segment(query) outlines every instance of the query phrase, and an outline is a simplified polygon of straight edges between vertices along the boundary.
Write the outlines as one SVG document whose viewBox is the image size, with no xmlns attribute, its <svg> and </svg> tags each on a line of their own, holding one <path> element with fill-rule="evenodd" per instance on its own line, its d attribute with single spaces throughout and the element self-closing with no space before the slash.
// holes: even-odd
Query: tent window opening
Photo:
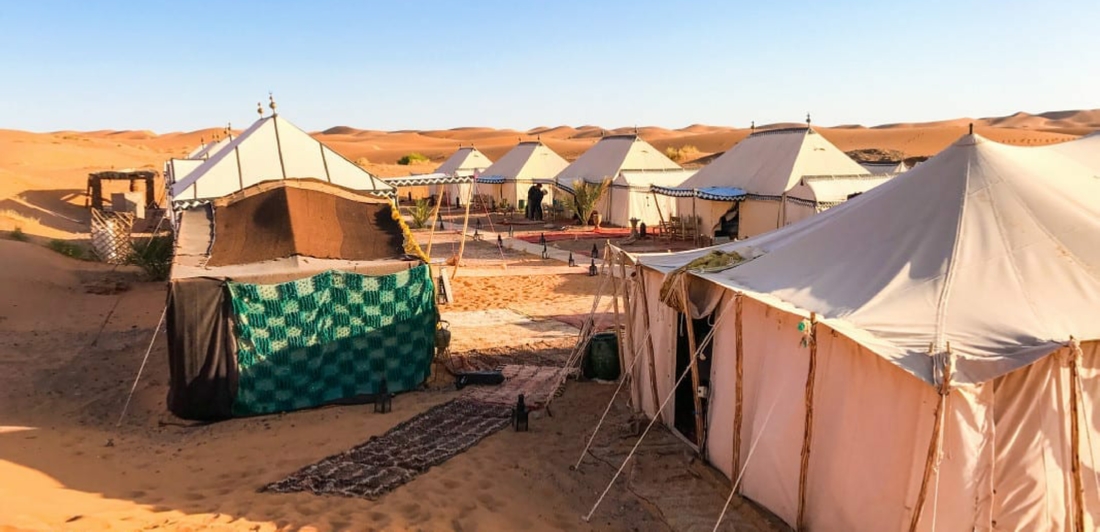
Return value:
<svg viewBox="0 0 1100 532">
<path fill-rule="evenodd" d="M 696 421 L 694 400 L 696 391 L 689 373 L 675 390 L 674 428 L 690 441 L 701 444 L 699 436 L 696 432 Z M 689 319 L 682 312 L 678 316 L 676 361 L 676 377 L 688 369 L 693 354 L 690 349 L 687 328 Z M 713 340 L 704 347 L 696 361 L 698 368 L 700 387 L 710 388 L 710 375 L 713 346 Z M 690 320 L 697 346 L 705 339 L 714 326 L 712 316 Z M 706 420 L 707 398 L 701 398 L 702 418 Z"/>
</svg>

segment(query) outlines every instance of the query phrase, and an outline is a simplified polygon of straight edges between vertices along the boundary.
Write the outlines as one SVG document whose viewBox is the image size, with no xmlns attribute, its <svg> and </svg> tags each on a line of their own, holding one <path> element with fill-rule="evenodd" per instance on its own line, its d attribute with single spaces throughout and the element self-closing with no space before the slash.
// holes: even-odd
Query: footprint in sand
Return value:
<svg viewBox="0 0 1100 532">
<path fill-rule="evenodd" d="M 444 479 L 441 484 L 448 489 L 454 489 L 460 487 L 461 483 L 453 479 Z"/>
<path fill-rule="evenodd" d="M 494 512 L 498 510 L 502 505 L 500 501 L 491 495 L 487 494 L 482 494 L 477 496 L 477 500 L 487 509 Z"/>
<path fill-rule="evenodd" d="M 371 520 L 377 524 L 381 525 L 385 525 L 389 522 L 390 518 L 386 513 L 378 512 L 370 512 L 368 515 Z"/>
<path fill-rule="evenodd" d="M 489 489 L 493 487 L 493 483 L 487 479 L 480 479 L 477 484 L 478 489 L 485 490 Z"/>
<path fill-rule="evenodd" d="M 184 494 L 184 499 L 191 501 L 202 501 L 206 499 L 206 495 L 202 493 L 198 492 L 188 492 Z"/>
</svg>

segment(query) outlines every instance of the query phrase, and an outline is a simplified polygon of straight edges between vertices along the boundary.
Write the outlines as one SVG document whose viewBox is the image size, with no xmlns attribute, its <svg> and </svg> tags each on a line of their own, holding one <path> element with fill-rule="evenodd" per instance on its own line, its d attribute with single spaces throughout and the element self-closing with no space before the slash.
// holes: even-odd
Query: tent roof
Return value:
<svg viewBox="0 0 1100 532">
<path fill-rule="evenodd" d="M 1069 157 L 1094 170 L 1100 173 L 1100 131 L 1098 131 L 1071 141 L 1055 144 L 1044 148 Z"/>
<path fill-rule="evenodd" d="M 498 177 L 508 180 L 520 180 L 551 179 L 569 165 L 567 161 L 547 146 L 538 141 L 521 142 L 495 163 L 491 165 L 482 172 L 481 178 Z"/>
<path fill-rule="evenodd" d="M 482 171 L 492 165 L 492 161 L 473 146 L 460 148 L 446 160 L 436 169 L 435 173 L 451 175 L 456 175 L 460 174 L 471 175 L 476 171 Z"/>
<path fill-rule="evenodd" d="M 909 168 L 903 160 L 898 162 L 863 162 L 859 163 L 863 168 L 872 174 L 897 174 L 907 171 Z"/>
<path fill-rule="evenodd" d="M 801 127 L 756 132 L 746 138 L 696 173 L 693 177 L 682 184 L 680 188 L 699 189 L 715 187 L 738 188 L 755 195 L 779 196 L 795 187 L 803 175 L 859 175 L 870 173 L 811 128 Z"/>
<path fill-rule="evenodd" d="M 184 176 L 179 176 L 169 189 L 174 203 L 217 198 L 238 191 L 265 180 L 293 178 L 316 178 L 351 189 L 391 195 L 393 188 L 340 155 L 278 115 L 273 115 L 260 119 L 238 136 L 221 147 L 200 166 Z"/>
<path fill-rule="evenodd" d="M 1057 153 L 1031 148 L 1006 146 L 969 134 L 930 160 L 851 201 L 775 232 L 713 248 L 756 258 L 724 271 L 696 275 L 782 307 L 817 313 L 829 325 L 925 381 L 935 382 L 929 349 L 942 354 L 948 347 L 957 356 L 954 383 L 984 382 L 1028 364 L 1066 344 L 1072 335 L 1082 341 L 1100 339 L 1100 322 L 1096 319 L 1100 298 L 1100 248 L 1094 245 L 1100 234 L 1100 181 L 1087 168 Z M 710 250 L 698 250 L 687 253 L 637 256 L 640 262 L 665 271 L 686 264 Z"/>
<path fill-rule="evenodd" d="M 403 231 L 397 221 L 392 219 L 392 203 L 388 200 L 313 179 L 289 179 L 263 182 L 205 205 L 182 211 L 173 264 L 173 278 L 214 275 L 225 268 L 244 274 L 264 267 L 253 268 L 249 265 L 280 261 L 284 266 L 288 259 L 299 256 L 331 261 L 366 262 L 401 259 L 405 256 Z"/>
<path fill-rule="evenodd" d="M 836 204 L 846 201 L 849 195 L 866 192 L 884 183 L 893 177 L 893 174 L 803 176 L 797 185 L 789 191 L 788 196 L 814 202 L 818 204 Z"/>
<path fill-rule="evenodd" d="M 604 137 L 572 163 L 555 176 L 555 181 L 570 187 L 575 180 L 583 180 L 591 182 L 598 182 L 607 178 L 616 178 L 621 171 L 662 170 L 683 170 L 680 166 L 651 145 L 636 135 L 616 135 Z"/>
<path fill-rule="evenodd" d="M 677 187 L 697 172 L 697 169 L 678 169 L 644 170 L 621 170 L 612 183 L 613 186 L 649 187 L 653 185 L 668 187 Z"/>
</svg>

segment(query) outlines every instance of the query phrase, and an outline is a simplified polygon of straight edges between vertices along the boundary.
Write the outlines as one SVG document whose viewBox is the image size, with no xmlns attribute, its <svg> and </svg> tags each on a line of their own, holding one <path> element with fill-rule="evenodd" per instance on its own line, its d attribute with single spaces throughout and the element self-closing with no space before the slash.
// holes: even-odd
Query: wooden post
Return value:
<svg viewBox="0 0 1100 532">
<path fill-rule="evenodd" d="M 656 206 L 659 218 L 659 229 L 661 233 L 662 238 L 664 235 L 663 233 L 665 225 L 665 220 L 661 211 L 656 192 L 651 189 L 651 194 L 653 197 L 655 205 Z"/>
<path fill-rule="evenodd" d="M 946 361 L 943 368 L 943 375 L 939 393 L 940 397 L 935 409 L 935 419 L 929 444 L 925 467 L 910 523 L 910 532 L 916 532 L 922 515 L 932 474 L 942 447 L 941 436 L 950 390 L 950 385 L 952 370 L 950 359 L 950 350 L 948 349 Z M 932 356 L 934 346 L 930 346 L 928 355 Z"/>
<path fill-rule="evenodd" d="M 1076 340 L 1072 340 L 1069 368 L 1070 376 L 1071 456 L 1072 456 L 1071 469 L 1073 478 L 1074 498 L 1074 532 L 1084 532 L 1084 491 L 1081 468 L 1080 449 L 1079 406 L 1080 398 L 1078 392 L 1078 387 L 1080 382 L 1079 369 L 1078 365 L 1081 352 Z"/>
<path fill-rule="evenodd" d="M 442 202 L 442 194 L 437 199 L 437 203 L 430 218 L 429 224 L 431 225 L 431 228 L 429 236 L 429 240 L 425 254 L 430 260 L 431 256 L 432 243 L 434 238 L 434 236 L 437 219 Z"/>
<path fill-rule="evenodd" d="M 627 272 L 625 263 L 624 252 L 620 251 L 619 258 L 619 263 L 623 286 L 623 297 L 626 331 L 625 330 L 626 342 L 632 359 L 628 365 L 632 365 L 637 366 L 633 359 L 638 356 L 638 351 L 634 344 L 633 333 L 634 323 L 633 308 L 627 288 Z M 627 366 L 622 366 L 624 372 Z M 630 376 L 633 382 L 633 375 Z"/>
<path fill-rule="evenodd" d="M 808 478 L 808 470 L 812 439 L 814 385 L 815 381 L 817 352 L 816 333 L 817 327 L 816 314 L 811 312 L 810 323 L 810 336 L 809 347 L 810 353 L 805 391 L 805 409 L 804 434 L 801 457 L 797 522 L 796 531 L 805 530 L 805 520 L 806 486 Z"/>
<path fill-rule="evenodd" d="M 460 235 L 461 237 L 459 251 L 455 261 L 455 268 L 452 274 L 452 280 L 457 275 L 463 254 L 464 254 L 464 248 L 466 241 L 466 232 L 468 229 L 470 206 L 472 202 L 473 186 L 470 187 L 470 192 L 465 210 L 463 228 Z"/>
<path fill-rule="evenodd" d="M 697 360 L 698 356 L 695 338 L 693 318 L 690 311 L 690 307 L 686 284 L 686 275 L 682 275 L 680 280 L 681 284 L 682 309 L 685 316 L 689 349 L 691 353 L 690 363 L 696 432 L 695 437 L 699 454 L 704 455 L 705 442 L 702 441 L 704 424 L 701 401 L 698 391 L 700 382 Z"/>
<path fill-rule="evenodd" d="M 647 352 L 647 364 L 650 377 L 650 385 L 653 408 L 655 413 L 660 410 L 660 400 L 656 381 L 657 377 L 655 365 L 655 357 L 653 337 L 648 304 L 648 294 L 646 286 L 644 273 L 640 268 L 636 268 L 639 279 L 639 285 L 641 293 L 643 323 L 647 331 L 650 331 L 646 344 Z"/>
<path fill-rule="evenodd" d="M 615 332 L 620 369 L 626 368 L 622 329 L 620 326 L 621 322 L 621 317 L 619 307 L 620 292 L 626 290 L 622 285 L 622 281 L 616 279 L 614 263 L 614 256 L 611 250 L 610 242 L 608 241 L 605 248 L 605 255 L 604 260 L 608 267 L 608 273 L 611 277 L 612 287 L 613 292 L 612 299 L 615 321 Z"/>
<path fill-rule="evenodd" d="M 741 435 L 743 420 L 743 364 L 744 360 L 743 345 L 743 295 L 739 293 L 735 295 L 735 344 L 736 356 L 735 363 L 736 367 L 733 436 L 733 457 L 731 470 L 735 477 L 740 469 Z"/>
</svg>

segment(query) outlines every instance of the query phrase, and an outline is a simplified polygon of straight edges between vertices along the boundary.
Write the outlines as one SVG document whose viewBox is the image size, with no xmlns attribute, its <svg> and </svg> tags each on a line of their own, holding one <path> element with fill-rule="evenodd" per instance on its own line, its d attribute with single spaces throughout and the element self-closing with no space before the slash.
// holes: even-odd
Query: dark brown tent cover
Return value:
<svg viewBox="0 0 1100 532">
<path fill-rule="evenodd" d="M 402 228 L 392 217 L 392 205 L 390 201 L 311 179 L 288 179 L 261 183 L 214 202 L 214 240 L 208 266 L 220 266 L 251 263 L 299 255 L 327 259 L 340 259 L 356 261 L 394 259 L 404 255 Z"/>
</svg>

